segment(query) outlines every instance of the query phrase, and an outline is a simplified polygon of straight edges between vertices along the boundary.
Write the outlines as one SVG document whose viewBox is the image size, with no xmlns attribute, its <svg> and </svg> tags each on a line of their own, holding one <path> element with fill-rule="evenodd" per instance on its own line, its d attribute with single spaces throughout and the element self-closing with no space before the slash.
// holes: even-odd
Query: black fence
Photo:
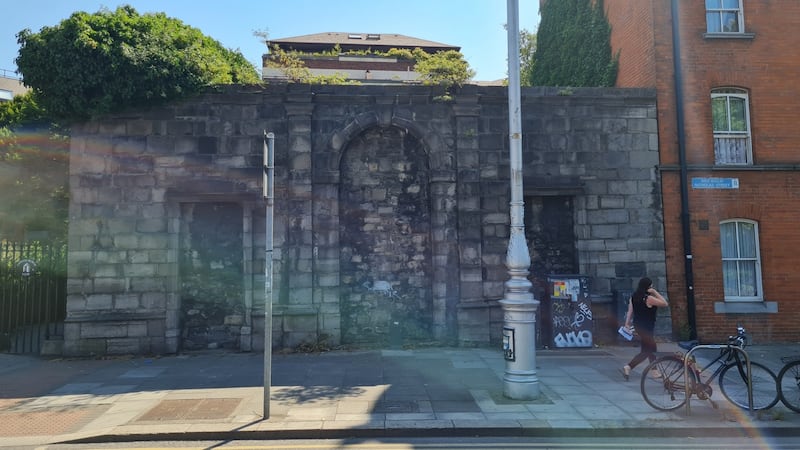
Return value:
<svg viewBox="0 0 800 450">
<path fill-rule="evenodd" d="M 63 339 L 63 323 L 66 313 L 66 271 L 67 245 L 38 242 L 20 242 L 0 241 L 0 352 L 39 354 L 46 340 Z"/>
</svg>

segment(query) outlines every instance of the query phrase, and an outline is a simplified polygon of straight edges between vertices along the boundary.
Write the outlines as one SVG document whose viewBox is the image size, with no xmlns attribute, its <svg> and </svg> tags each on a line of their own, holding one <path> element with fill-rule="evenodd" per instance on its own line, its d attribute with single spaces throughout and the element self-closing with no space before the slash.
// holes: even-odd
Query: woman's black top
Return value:
<svg viewBox="0 0 800 450">
<path fill-rule="evenodd" d="M 632 297 L 631 300 L 633 307 L 633 324 L 636 329 L 642 331 L 648 331 L 652 332 L 654 330 L 655 326 L 657 307 L 648 308 L 646 301 L 648 294 L 636 298 Z"/>
</svg>

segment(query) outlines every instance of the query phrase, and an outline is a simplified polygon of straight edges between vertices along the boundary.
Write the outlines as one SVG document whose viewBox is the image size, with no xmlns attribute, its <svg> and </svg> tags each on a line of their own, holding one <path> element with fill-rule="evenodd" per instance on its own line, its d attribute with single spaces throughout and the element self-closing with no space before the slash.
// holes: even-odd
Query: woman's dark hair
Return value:
<svg viewBox="0 0 800 450">
<path fill-rule="evenodd" d="M 637 289 L 632 296 L 635 299 L 639 299 L 645 297 L 647 294 L 647 290 L 652 286 L 652 282 L 649 278 L 645 277 L 639 280 Z"/>
</svg>

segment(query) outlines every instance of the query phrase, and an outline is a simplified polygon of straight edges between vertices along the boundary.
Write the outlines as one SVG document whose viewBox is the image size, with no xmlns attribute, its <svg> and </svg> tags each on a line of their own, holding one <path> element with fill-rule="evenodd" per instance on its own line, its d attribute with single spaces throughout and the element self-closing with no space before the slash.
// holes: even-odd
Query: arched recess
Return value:
<svg viewBox="0 0 800 450">
<path fill-rule="evenodd" d="M 339 209 L 339 232 L 340 305 L 342 342 L 368 342 L 397 344 L 401 341 L 426 340 L 433 337 L 433 287 L 430 175 L 428 160 L 423 144 L 417 137 L 398 127 L 373 126 L 362 130 L 344 146 L 340 160 Z"/>
<path fill-rule="evenodd" d="M 413 140 L 414 157 L 425 161 L 419 163 L 420 167 L 427 167 L 427 181 L 421 183 L 419 196 L 428 195 L 430 230 L 430 255 L 424 252 L 429 274 L 425 282 L 429 284 L 431 303 L 432 336 L 436 339 L 455 339 L 458 333 L 458 314 L 460 269 L 458 253 L 458 225 L 454 150 L 445 143 L 453 140 L 446 137 L 453 133 L 444 127 L 434 131 L 405 116 L 403 112 L 392 107 L 378 105 L 375 110 L 363 113 L 343 123 L 326 142 L 313 150 L 314 252 L 314 301 L 319 307 L 320 331 L 333 338 L 333 342 L 346 341 L 342 327 L 350 324 L 342 309 L 342 300 L 346 293 L 345 288 L 354 284 L 342 270 L 343 262 L 341 239 L 343 232 L 342 218 L 348 213 L 349 207 L 340 197 L 343 159 L 354 141 L 363 140 L 364 134 L 374 129 L 401 131 L 406 141 Z M 367 285 L 373 290 L 387 286 L 379 283 Z"/>
</svg>

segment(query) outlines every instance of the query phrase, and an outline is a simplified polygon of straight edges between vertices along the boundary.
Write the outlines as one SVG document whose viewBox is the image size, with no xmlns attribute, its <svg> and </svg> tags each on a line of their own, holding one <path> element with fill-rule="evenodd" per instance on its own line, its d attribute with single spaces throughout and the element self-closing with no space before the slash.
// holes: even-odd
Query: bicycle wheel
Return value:
<svg viewBox="0 0 800 450">
<path fill-rule="evenodd" d="M 780 401 L 788 408 L 796 412 L 800 413 L 800 360 L 787 363 L 779 372 L 777 385 Z"/>
<path fill-rule="evenodd" d="M 751 371 L 753 406 L 753 410 L 769 409 L 776 404 L 778 400 L 777 379 L 773 372 L 767 367 L 751 361 Z M 728 401 L 744 409 L 748 409 L 748 397 L 746 367 L 745 363 L 742 359 L 741 364 L 730 363 L 723 368 L 719 376 L 720 390 Z"/>
<path fill-rule="evenodd" d="M 663 411 L 669 411 L 681 407 L 686 401 L 686 388 L 688 382 L 690 395 L 694 388 L 696 380 L 694 372 L 690 370 L 686 379 L 683 360 L 675 356 L 669 355 L 657 358 L 645 369 L 641 379 L 641 392 L 644 399 L 651 407 Z"/>
</svg>

